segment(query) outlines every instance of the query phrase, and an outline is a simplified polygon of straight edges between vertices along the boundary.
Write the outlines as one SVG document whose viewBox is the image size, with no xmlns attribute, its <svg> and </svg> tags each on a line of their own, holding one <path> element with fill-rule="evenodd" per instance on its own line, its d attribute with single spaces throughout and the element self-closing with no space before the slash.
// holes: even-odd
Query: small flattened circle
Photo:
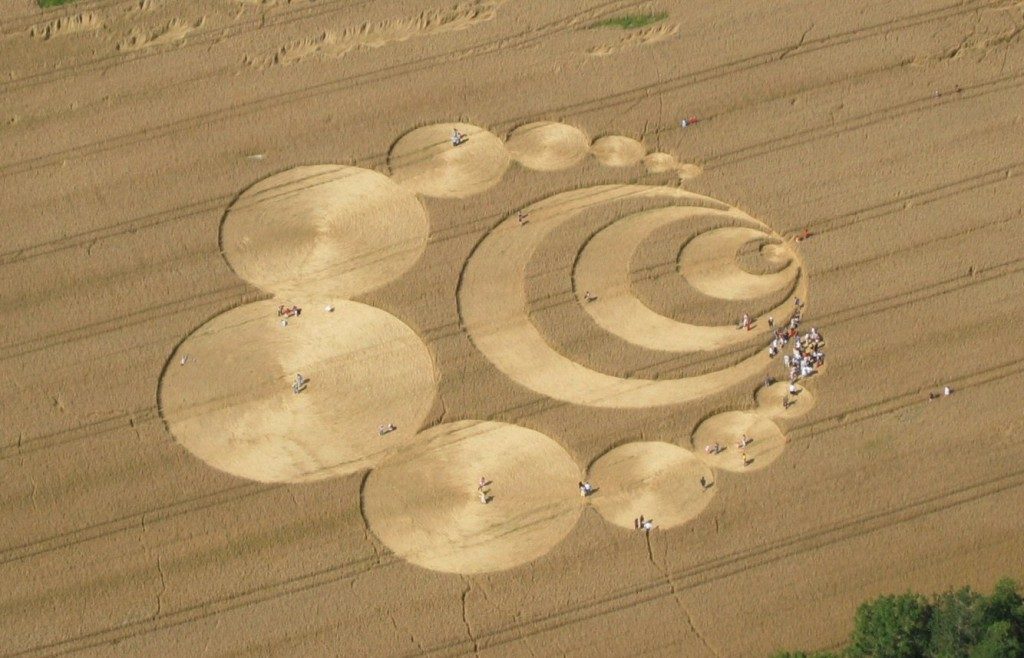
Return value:
<svg viewBox="0 0 1024 658">
<path fill-rule="evenodd" d="M 644 156 L 642 162 L 649 173 L 662 173 L 672 171 L 677 168 L 678 163 L 675 157 L 667 153 L 659 152 L 655 152 Z"/>
<path fill-rule="evenodd" d="M 529 429 L 505 423 L 469 420 L 438 426 L 422 432 L 411 447 L 395 455 L 370 473 L 363 488 L 362 509 L 370 529 L 396 555 L 412 563 L 432 570 L 468 574 L 498 571 L 534 560 L 549 551 L 573 529 L 583 508 L 579 492 L 580 469 L 567 452 L 553 439 Z"/>
<path fill-rule="evenodd" d="M 500 181 L 510 163 L 510 155 L 501 139 L 480 127 L 463 123 L 447 123 L 427 126 L 413 130 L 395 142 L 389 154 L 388 161 L 393 180 L 408 189 L 432 197 L 463 198 L 485 191 Z M 464 137 L 460 144 L 453 144 L 454 130 Z"/>
<path fill-rule="evenodd" d="M 606 136 L 596 140 L 591 146 L 591 150 L 597 160 L 603 165 L 613 167 L 624 167 L 636 165 L 643 159 L 646 152 L 645 147 L 637 140 L 622 136 Z"/>
<path fill-rule="evenodd" d="M 221 242 L 224 255 L 236 273 L 250 283 L 279 296 L 305 295 L 309 297 L 350 298 L 388 283 L 409 269 L 424 251 L 429 229 L 428 216 L 417 196 L 373 170 L 337 165 L 319 165 L 294 168 L 261 180 L 243 192 L 229 208 L 221 228 Z"/>
<path fill-rule="evenodd" d="M 714 468 L 740 472 L 747 472 L 766 467 L 778 457 L 785 447 L 786 439 L 777 425 L 770 419 L 758 413 L 746 411 L 729 411 L 707 418 L 696 430 L 692 438 L 697 457 Z M 751 442 L 742 448 L 739 444 L 745 434 Z"/>
<path fill-rule="evenodd" d="M 703 169 L 698 165 L 690 163 L 679 165 L 676 170 L 679 180 L 683 181 L 690 180 L 698 177 L 703 173 Z"/>
<path fill-rule="evenodd" d="M 590 146 L 589 138 L 580 130 L 570 125 L 552 122 L 535 122 L 519 127 L 512 131 L 507 141 L 507 147 L 511 157 L 527 168 L 542 171 L 560 170 L 569 168 L 577 164 L 589 154 Z"/>
<path fill-rule="evenodd" d="M 634 528 L 634 520 L 641 515 L 652 520 L 657 527 L 669 528 L 681 525 L 700 514 L 706 507 L 715 491 L 711 470 L 688 450 L 672 444 L 661 442 L 633 442 L 614 448 L 597 459 L 589 470 L 590 483 L 596 488 L 590 499 L 594 507 L 610 523 L 628 529 Z"/>
<path fill-rule="evenodd" d="M 331 314 L 311 303 L 299 314 L 282 327 L 277 301 L 269 300 L 233 308 L 202 325 L 179 346 L 163 375 L 159 392 L 160 410 L 173 436 L 186 449 L 215 468 L 237 476 L 263 482 L 306 482 L 347 474 L 370 467 L 412 440 L 433 405 L 436 384 L 429 350 L 412 329 L 387 312 L 355 302 L 337 302 Z M 297 374 L 308 380 L 300 393 L 292 392 Z M 378 428 L 391 423 L 398 428 L 381 436 Z"/>
<path fill-rule="evenodd" d="M 776 382 L 767 387 L 760 387 L 755 394 L 755 398 L 758 405 L 757 411 L 762 414 L 774 418 L 792 418 L 804 415 L 814 406 L 814 395 L 801 385 L 795 385 L 796 394 L 790 394 L 788 382 Z"/>
</svg>

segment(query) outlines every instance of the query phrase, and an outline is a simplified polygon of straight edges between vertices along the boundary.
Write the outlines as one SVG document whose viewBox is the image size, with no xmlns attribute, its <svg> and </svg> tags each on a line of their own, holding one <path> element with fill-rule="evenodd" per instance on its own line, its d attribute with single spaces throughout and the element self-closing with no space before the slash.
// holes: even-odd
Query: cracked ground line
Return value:
<svg viewBox="0 0 1024 658">
<path fill-rule="evenodd" d="M 166 580 L 159 555 L 156 560 L 157 567 L 160 578 L 160 589 L 156 596 L 157 608 L 153 619 L 160 617 L 162 614 L 162 598 L 166 591 Z"/>
<path fill-rule="evenodd" d="M 362 522 L 362 527 L 364 534 L 364 539 L 371 548 L 373 552 L 377 567 L 382 565 L 381 555 L 374 537 L 371 532 L 364 514 L 360 511 L 359 515 Z"/>
<path fill-rule="evenodd" d="M 32 507 L 34 511 L 38 512 L 39 508 L 37 499 L 38 487 L 36 480 L 30 473 L 29 475 L 29 481 L 31 486 L 30 501 Z M 23 471 L 27 472 L 29 471 L 25 471 L 24 457 L 21 458 L 21 467 Z"/>
<path fill-rule="evenodd" d="M 797 43 L 789 48 L 782 52 L 778 59 L 781 60 L 799 50 L 803 45 L 809 32 L 816 26 L 813 22 L 802 34 Z"/>
<path fill-rule="evenodd" d="M 461 593 L 461 604 L 462 620 L 465 627 L 468 638 L 472 641 L 474 655 L 479 656 L 480 647 L 479 643 L 472 630 L 471 626 L 468 621 L 467 612 L 467 597 L 472 588 L 472 584 L 468 578 L 464 576 L 462 577 L 465 587 Z"/>
<path fill-rule="evenodd" d="M 390 607 L 385 606 L 384 610 L 393 627 L 398 635 L 402 635 L 403 631 L 399 626 L 395 617 Z M 411 641 L 419 650 L 422 654 L 424 651 L 423 646 L 415 637 L 411 632 L 407 631 L 406 634 Z"/>
<path fill-rule="evenodd" d="M 714 656 L 719 657 L 720 655 L 707 641 L 703 635 L 695 626 L 691 615 L 688 609 L 679 601 L 679 605 L 685 615 L 687 624 L 689 628 L 705 648 Z M 673 584 L 672 587 L 673 595 L 675 595 L 675 589 Z M 670 585 L 672 584 L 670 579 Z"/>
<path fill-rule="evenodd" d="M 159 589 L 155 595 L 156 603 L 156 609 L 149 619 L 154 620 L 162 616 L 163 612 L 163 603 L 162 598 L 165 593 L 167 588 L 166 581 L 166 575 L 163 569 L 160 555 L 156 555 L 156 566 L 160 581 Z M 145 522 L 145 516 L 143 515 L 140 520 L 140 526 L 141 532 L 138 538 L 148 560 L 153 559 L 153 552 L 146 539 L 148 535 L 148 528 Z"/>
<path fill-rule="evenodd" d="M 656 48 L 649 50 L 651 57 L 651 63 L 656 73 L 658 84 L 662 84 L 663 79 L 662 70 L 659 65 Z M 658 102 L 657 125 L 664 125 L 663 119 L 664 111 L 664 93 L 657 93 L 654 97 Z M 661 151 L 661 132 L 655 131 L 654 136 L 655 138 L 654 151 Z M 644 138 L 646 138 L 648 127 L 645 119 Z"/>
<path fill-rule="evenodd" d="M 443 395 L 438 391 L 437 395 L 437 399 L 440 403 L 441 407 L 441 414 L 437 424 L 445 424 L 448 417 L 448 407 Z M 421 431 L 426 428 L 421 428 L 420 432 Z"/>
<path fill-rule="evenodd" d="M 693 634 L 707 650 L 710 654 L 718 658 L 720 657 L 719 652 L 711 646 L 705 637 L 696 627 L 689 609 L 682 600 L 670 573 L 667 568 L 667 562 L 668 546 L 667 542 L 663 542 L 663 564 L 659 566 L 653 558 L 653 555 L 650 549 L 650 539 L 648 534 L 648 546 L 652 564 L 661 572 L 669 586 L 672 597 L 685 616 L 687 625 Z"/>
</svg>

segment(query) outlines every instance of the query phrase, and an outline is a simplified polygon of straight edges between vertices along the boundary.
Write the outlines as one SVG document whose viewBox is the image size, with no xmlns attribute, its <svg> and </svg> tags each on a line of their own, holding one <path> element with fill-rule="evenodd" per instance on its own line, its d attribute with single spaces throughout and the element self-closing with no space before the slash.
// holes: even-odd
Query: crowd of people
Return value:
<svg viewBox="0 0 1024 658">
<path fill-rule="evenodd" d="M 790 390 L 792 391 L 797 380 L 811 376 L 823 365 L 825 356 L 824 349 L 824 336 L 815 328 L 802 335 L 798 334 L 802 316 L 803 302 L 797 297 L 793 314 L 784 326 L 776 328 L 774 318 L 768 317 L 768 326 L 774 330 L 774 336 L 768 348 L 769 357 L 774 358 L 793 341 L 793 348 L 791 354 L 783 355 L 783 362 L 789 373 Z"/>
</svg>

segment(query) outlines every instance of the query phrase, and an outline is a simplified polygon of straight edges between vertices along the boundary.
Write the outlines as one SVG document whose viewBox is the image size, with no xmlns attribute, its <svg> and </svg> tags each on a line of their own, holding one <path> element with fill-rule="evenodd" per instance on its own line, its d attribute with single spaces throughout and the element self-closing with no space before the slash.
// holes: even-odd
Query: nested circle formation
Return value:
<svg viewBox="0 0 1024 658">
<path fill-rule="evenodd" d="M 344 165 L 300 166 L 265 178 L 241 193 L 226 213 L 219 236 L 224 256 L 237 274 L 272 297 L 229 310 L 201 325 L 174 350 L 162 376 L 158 395 L 162 414 L 174 438 L 193 454 L 223 472 L 257 481 L 299 483 L 370 470 L 360 499 L 363 513 L 373 533 L 399 557 L 428 569 L 472 574 L 510 568 L 544 555 L 570 532 L 587 505 L 613 525 L 629 529 L 672 528 L 687 522 L 706 508 L 719 488 L 716 472 L 752 472 L 768 466 L 784 449 L 786 438 L 778 423 L 807 411 L 814 402 L 809 391 L 769 382 L 757 392 L 752 410 L 726 411 L 702 421 L 692 435 L 673 443 L 627 441 L 602 454 L 585 469 L 554 439 L 529 428 L 491 420 L 465 420 L 422 429 L 437 396 L 436 368 L 426 343 L 397 316 L 351 299 L 395 280 L 416 264 L 425 250 L 431 222 L 420 197 L 466 198 L 496 186 L 513 163 L 538 171 L 566 170 L 590 158 L 607 167 L 645 166 L 649 172 L 676 171 L 682 180 L 700 172 L 665 153 L 648 153 L 639 141 L 614 135 L 592 140 L 576 127 L 548 121 L 521 125 L 504 140 L 470 123 L 437 124 L 415 129 L 396 141 L 387 157 L 391 175 Z M 711 219 L 719 223 L 682 245 L 675 268 L 679 279 L 709 300 L 746 301 L 773 295 L 784 300 L 767 314 L 784 318 L 794 301 L 807 298 L 807 280 L 798 252 L 762 222 L 725 203 L 675 187 L 615 183 L 561 192 L 521 209 L 485 233 L 466 262 L 457 290 L 460 321 L 476 349 L 510 380 L 544 396 L 581 406 L 640 409 L 694 401 L 765 373 L 764 354 L 747 355 L 714 372 L 673 379 L 620 378 L 579 364 L 548 342 L 531 320 L 524 288 L 527 265 L 551 233 L 622 201 L 643 201 L 645 209 L 620 215 L 579 245 L 570 282 L 573 300 L 596 326 L 638 348 L 672 353 L 712 352 L 771 338 L 771 325 L 744 320 L 740 325 L 703 325 L 662 315 L 633 291 L 630 262 L 641 245 L 666 227 Z M 757 243 L 769 270 L 755 273 L 741 266 L 739 253 Z"/>
</svg>

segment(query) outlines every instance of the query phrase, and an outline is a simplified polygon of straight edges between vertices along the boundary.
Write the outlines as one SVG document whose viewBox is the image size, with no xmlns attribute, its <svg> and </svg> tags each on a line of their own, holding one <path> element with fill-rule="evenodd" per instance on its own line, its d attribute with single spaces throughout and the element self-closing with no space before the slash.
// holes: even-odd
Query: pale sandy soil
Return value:
<svg viewBox="0 0 1024 658">
<path fill-rule="evenodd" d="M 1024 244 L 1024 6 L 1017 0 L 627 2 L 515 0 L 85 0 L 44 12 L 28 0 L 0 1 L 0 611 L 0 655 L 616 655 L 759 656 L 779 647 L 826 648 L 842 643 L 858 602 L 883 592 L 990 586 L 1004 574 L 1024 580 L 1023 336 Z M 784 411 L 779 387 L 759 390 L 769 368 L 763 320 L 747 333 L 728 328 L 743 311 L 761 316 L 805 297 L 807 322 L 827 335 L 828 365 Z M 639 32 L 585 29 L 593 20 L 639 10 L 668 11 L 667 21 Z M 275 307 L 295 303 L 304 314 L 281 328 Z M 755 435 L 744 462 L 732 442 L 744 431 Z M 630 527 L 640 512 L 656 522 L 649 536 Z M 305 392 L 288 390 L 297 368 L 311 379 Z M 455 126 L 470 138 L 454 150 L 446 140 Z M 477 500 L 478 477 L 489 477 L 487 506 Z M 599 490 L 583 499 L 575 484 L 585 477 Z M 928 401 L 946 383 L 955 395 Z"/>
</svg>

